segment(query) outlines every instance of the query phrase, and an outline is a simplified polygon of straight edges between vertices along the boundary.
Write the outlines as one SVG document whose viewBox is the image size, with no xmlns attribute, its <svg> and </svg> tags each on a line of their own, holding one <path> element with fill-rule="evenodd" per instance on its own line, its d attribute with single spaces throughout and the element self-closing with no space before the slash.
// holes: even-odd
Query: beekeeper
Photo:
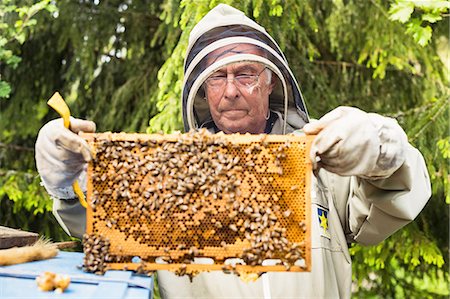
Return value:
<svg viewBox="0 0 450 299">
<path fill-rule="evenodd" d="M 160 292 L 163 298 L 349 298 L 351 294 L 351 261 L 347 243 L 354 242 L 370 245 L 380 242 L 414 219 L 425 205 L 431 194 L 430 182 L 423 158 L 419 152 L 409 144 L 405 133 L 395 120 L 351 107 L 338 107 L 315 122 L 310 122 L 300 90 L 284 55 L 275 41 L 263 28 L 232 7 L 220 4 L 209 12 L 193 29 L 190 35 L 184 67 L 185 76 L 182 96 L 183 120 L 186 131 L 203 127 L 212 132 L 286 134 L 297 133 L 300 128 L 306 134 L 317 134 L 310 153 L 316 171 L 312 181 L 311 199 L 312 239 L 312 271 L 305 273 L 267 273 L 254 282 L 244 283 L 239 277 L 218 271 L 198 274 L 191 283 L 188 277 L 179 277 L 168 271 L 158 271 Z M 43 184 L 54 201 L 54 214 L 64 229 L 71 235 L 81 237 L 85 228 L 85 211 L 79 204 L 70 184 L 76 179 L 86 186 L 86 162 L 90 160 L 90 151 L 85 141 L 76 134 L 80 131 L 95 132 L 95 123 L 72 118 L 70 130 L 64 128 L 62 120 L 51 121 L 40 130 L 36 145 L 36 162 Z"/>
</svg>

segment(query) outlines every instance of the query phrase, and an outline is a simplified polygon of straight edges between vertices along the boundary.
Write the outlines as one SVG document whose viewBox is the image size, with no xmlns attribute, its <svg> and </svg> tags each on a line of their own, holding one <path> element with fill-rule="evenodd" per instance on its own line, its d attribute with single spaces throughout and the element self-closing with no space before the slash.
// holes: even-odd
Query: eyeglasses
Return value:
<svg viewBox="0 0 450 299">
<path fill-rule="evenodd" d="M 237 88 L 251 88 L 257 85 L 259 80 L 259 77 L 266 68 L 265 66 L 258 74 L 254 75 L 240 74 L 236 75 L 232 78 L 228 79 L 227 74 L 216 76 L 212 76 L 208 78 L 205 82 L 208 87 L 216 90 L 220 90 L 224 88 L 229 81 L 233 82 Z"/>
</svg>

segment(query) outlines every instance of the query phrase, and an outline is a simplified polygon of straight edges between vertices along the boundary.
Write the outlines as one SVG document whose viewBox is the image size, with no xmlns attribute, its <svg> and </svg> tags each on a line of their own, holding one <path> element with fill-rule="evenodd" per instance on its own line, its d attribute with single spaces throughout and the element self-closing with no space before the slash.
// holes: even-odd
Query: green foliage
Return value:
<svg viewBox="0 0 450 299">
<path fill-rule="evenodd" d="M 30 211 L 34 214 L 44 213 L 46 211 L 51 211 L 51 207 L 52 203 L 42 190 L 39 185 L 39 177 L 34 173 L 22 173 L 11 171 L 4 173 L 0 173 L 1 177 L 0 183 L 1 181 L 0 197 L 7 196 L 10 200 L 14 202 L 14 206 L 13 213 L 19 213 L 22 209 Z M 26 199 L 33 199 L 31 200 L 24 200 Z"/>
<path fill-rule="evenodd" d="M 440 152 L 440 155 L 447 163 L 443 165 L 442 166 L 438 171 L 439 172 L 435 172 L 434 176 L 443 177 L 442 183 L 443 185 L 441 188 L 445 190 L 445 195 L 446 203 L 450 205 L 450 180 L 445 178 L 445 174 L 448 178 L 449 170 L 448 168 L 450 164 L 450 137 L 448 136 L 445 138 L 441 139 L 436 142 L 436 144 Z"/>
<path fill-rule="evenodd" d="M 447 159 L 450 158 L 450 137 L 446 137 L 445 139 L 440 139 L 437 143 L 437 145 L 443 156 L 443 157 Z"/>
<path fill-rule="evenodd" d="M 23 144 L 17 146 L 14 140 L 16 136 L 13 130 L 7 129 L 2 125 L 7 122 L 3 113 L 4 104 L 0 103 L 2 110 L 0 115 L 2 126 L 0 148 L 0 203 L 1 211 L 0 224 L 37 232 L 55 239 L 69 239 L 51 216 L 51 201 L 40 185 L 40 181 L 36 172 L 32 170 L 33 157 L 29 154 L 33 152 Z M 8 98 L 15 86 L 8 73 L 17 70 L 22 60 L 20 48 L 33 33 L 37 23 L 36 18 L 45 13 L 53 13 L 57 7 L 48 0 L 35 2 L 29 1 L 17 1 L 7 0 L 0 3 L 0 68 L 2 72 L 0 76 L 0 98 Z M 33 139 L 27 145 L 32 146 Z M 35 127 L 32 135 L 36 134 Z M 15 118 L 11 118 L 13 125 Z"/>
<path fill-rule="evenodd" d="M 0 81 L 0 98 L 4 98 L 8 97 L 11 91 L 11 87 L 10 86 L 7 82 L 3 81 Z"/>
<path fill-rule="evenodd" d="M 1 216 L 0 221 L 1 225 L 30 231 L 39 232 L 41 235 L 53 238 L 55 240 L 66 240 L 70 239 L 66 234 L 59 226 L 51 214 L 52 206 L 52 202 L 41 186 L 39 177 L 36 172 L 30 171 L 23 172 L 17 171 L 8 171 L 0 170 L 0 198 Z"/>
<path fill-rule="evenodd" d="M 51 0 L 43 0 L 33 4 L 17 6 L 16 1 L 10 0 L 5 0 L 0 3 L 0 68 L 4 64 L 14 69 L 17 67 L 21 59 L 19 55 L 12 50 L 8 49 L 10 47 L 14 48 L 15 44 L 23 44 L 28 36 L 32 31 L 37 22 L 33 17 L 42 10 L 46 10 L 50 12 L 54 12 L 56 8 L 51 2 Z M 2 80 L 2 77 L 0 73 L 0 98 L 8 98 L 11 92 L 11 88 L 9 83 Z"/>
<path fill-rule="evenodd" d="M 433 1 L 409 0 L 396 0 L 391 6 L 389 10 L 390 18 L 391 20 L 398 21 L 406 25 L 406 33 L 410 34 L 417 43 L 422 46 L 426 46 L 430 40 L 432 35 L 432 27 L 429 25 L 442 20 L 442 15 L 449 13 L 450 5 L 450 1 L 441 1 L 437 0 Z"/>
<path fill-rule="evenodd" d="M 429 236 L 424 235 L 419 229 L 417 223 L 412 223 L 395 234 L 387 240 L 375 246 L 369 247 L 354 245 L 350 250 L 353 260 L 353 281 L 357 282 L 356 298 L 365 298 L 376 294 L 381 298 L 425 298 L 448 297 L 449 293 L 447 282 L 450 274 L 441 269 L 444 263 L 442 255 L 434 240 Z"/>
</svg>

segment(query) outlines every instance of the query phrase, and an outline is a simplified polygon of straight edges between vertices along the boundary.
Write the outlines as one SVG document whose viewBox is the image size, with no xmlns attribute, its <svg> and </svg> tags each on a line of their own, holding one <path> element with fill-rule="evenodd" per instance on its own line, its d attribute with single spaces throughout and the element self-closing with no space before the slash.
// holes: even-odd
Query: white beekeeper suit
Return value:
<svg viewBox="0 0 450 299">
<path fill-rule="evenodd" d="M 316 122 L 310 123 L 300 90 L 283 54 L 276 43 L 263 28 L 232 7 L 221 4 L 209 12 L 193 29 L 190 36 L 185 65 L 185 77 L 183 89 L 183 119 L 186 130 L 205 127 L 212 131 L 218 131 L 211 117 L 202 86 L 207 78 L 215 71 L 229 64 L 244 61 L 262 63 L 276 76 L 277 84 L 269 98 L 270 116 L 267 122 L 266 133 L 275 134 L 286 134 L 302 128 L 306 134 L 317 134 L 310 155 L 317 170 L 312 182 L 311 198 L 312 240 L 312 272 L 302 273 L 267 273 L 255 282 L 244 283 L 237 276 L 220 272 L 201 273 L 190 282 L 188 277 L 179 277 L 168 271 L 158 271 L 160 291 L 163 298 L 349 298 L 351 294 L 351 261 L 347 244 L 354 241 L 363 244 L 377 244 L 414 219 L 424 206 L 431 195 L 429 179 L 424 161 L 420 153 L 408 143 L 406 136 L 395 120 L 349 107 L 340 107 L 332 111 Z M 85 162 L 90 159 L 86 143 L 74 133 L 63 128 L 62 121 L 56 120 L 49 123 L 41 129 L 36 145 L 36 162 L 43 184 L 54 199 L 54 212 L 61 225 L 72 235 L 81 236 L 85 227 L 84 212 L 77 202 L 69 199 L 75 197 L 70 187 L 74 179 L 84 180 Z M 71 131 L 95 131 L 95 123 L 73 119 Z M 258 55 L 233 50 L 233 44 L 259 48 Z M 226 55 L 217 55 L 222 47 L 226 49 Z"/>
</svg>

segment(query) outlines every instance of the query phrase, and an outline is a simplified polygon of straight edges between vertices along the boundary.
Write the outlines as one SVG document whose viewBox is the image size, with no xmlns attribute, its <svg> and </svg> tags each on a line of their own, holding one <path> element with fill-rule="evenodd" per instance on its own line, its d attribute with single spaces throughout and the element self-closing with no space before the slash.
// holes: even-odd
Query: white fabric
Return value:
<svg viewBox="0 0 450 299">
<path fill-rule="evenodd" d="M 70 130 L 64 127 L 62 119 L 57 119 L 49 122 L 40 129 L 35 147 L 36 166 L 41 178 L 43 185 L 51 196 L 64 199 L 75 197 L 72 187 L 72 183 L 78 178 L 80 186 L 85 192 L 86 180 L 85 175 L 87 163 L 91 158 L 91 153 L 89 147 L 84 139 L 76 134 L 82 131 L 85 132 L 95 132 L 95 123 L 88 121 L 79 119 L 71 118 Z"/>
<path fill-rule="evenodd" d="M 86 209 L 80 204 L 78 199 L 76 198 L 69 200 L 52 197 L 53 201 L 53 213 L 58 222 L 64 230 L 69 236 L 76 237 L 81 239 L 84 233 L 86 228 Z"/>
<path fill-rule="evenodd" d="M 315 168 L 322 167 L 339 175 L 348 176 L 354 175 L 360 177 L 375 179 L 388 177 L 398 169 L 404 163 L 404 157 L 403 153 L 406 145 L 408 144 L 406 135 L 394 119 L 371 113 L 367 113 L 359 109 L 351 107 L 338 107 L 318 120 L 305 125 L 302 130 L 309 135 L 317 135 L 311 149 L 311 158 Z"/>
</svg>

